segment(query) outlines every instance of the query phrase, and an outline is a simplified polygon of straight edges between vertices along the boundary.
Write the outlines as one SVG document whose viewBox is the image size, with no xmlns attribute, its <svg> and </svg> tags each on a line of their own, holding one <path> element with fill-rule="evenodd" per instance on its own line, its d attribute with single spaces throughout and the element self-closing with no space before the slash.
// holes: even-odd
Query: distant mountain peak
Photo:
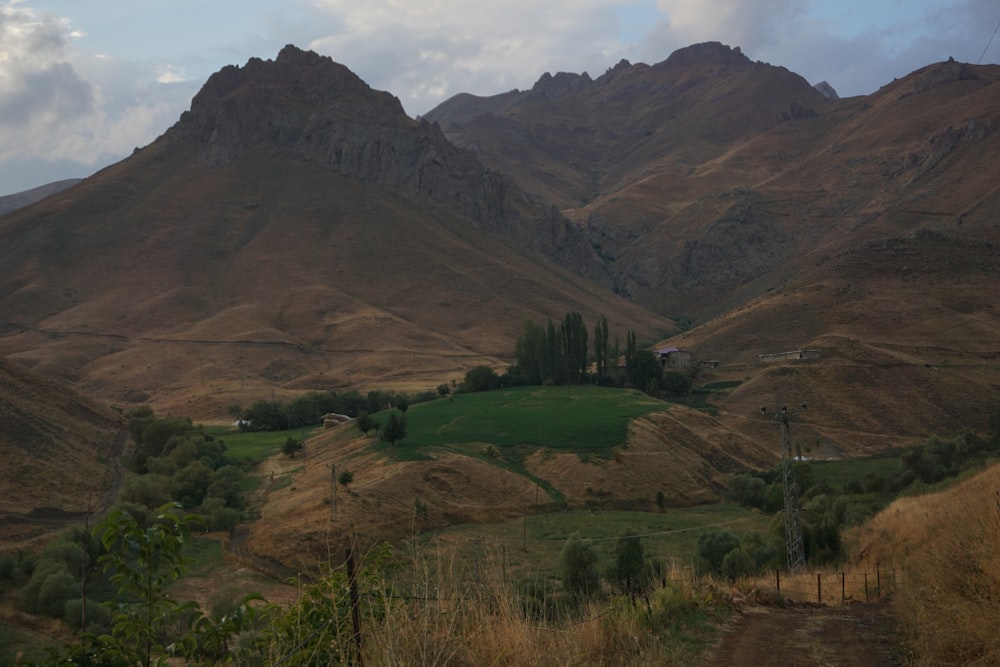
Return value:
<svg viewBox="0 0 1000 667">
<path fill-rule="evenodd" d="M 752 61 L 744 55 L 739 47 L 730 47 L 719 42 L 712 41 L 695 44 L 675 50 L 662 64 L 666 66 L 688 66 L 702 63 L 727 65 L 739 68 L 743 68 L 751 65 Z"/>
<path fill-rule="evenodd" d="M 244 67 L 227 66 L 211 76 L 169 134 L 194 144 L 199 161 L 218 168 L 237 161 L 254 146 L 267 145 L 271 154 L 301 160 L 407 198 L 445 209 L 482 229 L 500 233 L 520 245 L 539 252 L 581 274 L 597 278 L 603 269 L 578 230 L 557 212 L 550 211 L 524 195 L 507 175 L 484 166 L 472 152 L 452 145 L 437 124 L 408 117 L 397 98 L 386 92 L 374 90 L 346 67 L 327 57 L 289 45 L 283 48 L 275 61 L 251 58 Z M 589 83 L 589 76 L 562 74 L 544 76 L 539 90 Z"/>
<path fill-rule="evenodd" d="M 593 82 L 588 73 L 577 74 L 564 72 L 559 72 L 554 76 L 546 71 L 539 79 L 528 93 L 527 98 L 550 98 L 559 97 L 568 93 L 576 92 L 587 87 Z"/>
<path fill-rule="evenodd" d="M 822 81 L 812 86 L 829 99 L 839 99 L 839 95 L 832 85 L 826 81 Z"/>
</svg>

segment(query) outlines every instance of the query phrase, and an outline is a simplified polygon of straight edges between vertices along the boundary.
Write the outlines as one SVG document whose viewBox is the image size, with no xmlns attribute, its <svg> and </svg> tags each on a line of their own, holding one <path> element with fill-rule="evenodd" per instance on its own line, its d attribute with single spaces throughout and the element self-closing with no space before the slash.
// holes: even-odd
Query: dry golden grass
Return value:
<svg viewBox="0 0 1000 667">
<path fill-rule="evenodd" d="M 124 421 L 104 406 L 77 393 L 63 383 L 46 378 L 13 362 L 0 358 L 0 464 L 6 473 L 0 477 L 0 549 L 28 546 L 63 529 L 69 520 L 81 520 L 85 511 L 103 509 L 117 477 L 111 457 L 117 444 L 125 445 L 118 437 Z"/>
<path fill-rule="evenodd" d="M 1000 637 L 995 629 L 1000 613 L 1000 466 L 995 466 L 940 493 L 899 499 L 862 528 L 857 535 L 858 562 L 869 565 L 895 563 L 903 574 L 896 602 L 897 611 L 908 627 L 917 665 L 1000 665 Z"/>
<path fill-rule="evenodd" d="M 552 621 L 526 614 L 519 595 L 496 568 L 484 570 L 478 586 L 466 584 L 468 572 L 451 559 L 417 557 L 414 563 L 417 579 L 417 595 L 427 600 L 386 600 L 389 610 L 385 617 L 365 619 L 365 664 L 384 665 L 447 665 L 451 667 L 559 665 L 563 666 L 616 665 L 657 666 L 690 665 L 702 647 L 671 637 L 669 628 L 675 623 L 683 625 L 708 596 L 705 588 L 684 572 L 670 572 L 668 587 L 651 593 L 649 605 L 635 605 L 623 598 L 608 598 L 586 604 Z"/>
</svg>

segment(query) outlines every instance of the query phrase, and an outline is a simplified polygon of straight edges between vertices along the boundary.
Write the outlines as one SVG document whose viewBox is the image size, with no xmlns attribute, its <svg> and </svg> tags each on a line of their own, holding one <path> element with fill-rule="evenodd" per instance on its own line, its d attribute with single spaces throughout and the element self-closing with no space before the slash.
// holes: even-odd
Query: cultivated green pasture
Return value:
<svg viewBox="0 0 1000 667">
<path fill-rule="evenodd" d="M 227 456 L 233 459 L 250 463 L 259 462 L 280 451 L 288 437 L 303 440 L 311 436 L 318 426 L 277 431 L 243 432 L 237 431 L 227 426 L 206 426 L 205 432 L 223 441 L 227 449 Z"/>
<path fill-rule="evenodd" d="M 587 386 L 538 387 L 534 386 L 455 395 L 452 399 L 443 399 L 411 406 L 406 414 L 407 436 L 398 445 L 408 448 L 440 447 L 468 443 L 488 444 L 498 448 L 522 447 L 559 449 L 610 456 L 612 448 L 625 443 L 629 419 L 668 408 L 669 404 L 633 390 Z M 382 425 L 387 418 L 384 412 L 376 417 Z"/>
</svg>

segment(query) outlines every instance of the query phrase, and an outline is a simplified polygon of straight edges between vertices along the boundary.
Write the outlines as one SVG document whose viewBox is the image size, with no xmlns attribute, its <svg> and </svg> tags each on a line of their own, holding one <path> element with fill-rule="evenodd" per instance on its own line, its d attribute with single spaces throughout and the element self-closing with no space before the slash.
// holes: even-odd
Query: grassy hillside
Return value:
<svg viewBox="0 0 1000 667">
<path fill-rule="evenodd" d="M 472 394 L 412 406 L 406 413 L 408 436 L 391 448 L 373 436 L 363 437 L 352 423 L 325 431 L 308 440 L 303 458 L 271 457 L 261 470 L 275 478 L 265 487 L 260 511 L 262 520 L 251 527 L 254 550 L 305 567 L 354 536 L 367 544 L 455 524 L 493 522 L 554 509 L 575 508 L 656 510 L 658 493 L 669 506 L 688 506 L 717 501 L 726 472 L 773 463 L 772 454 L 726 430 L 709 414 L 657 401 L 632 390 L 586 387 L 530 387 Z M 348 489 L 333 487 L 331 472 L 351 471 L 355 477 Z M 295 544 L 288 543 L 287 534 L 302 536 Z"/>
<path fill-rule="evenodd" d="M 995 622 L 1000 614 L 1000 543 L 1000 464 L 938 493 L 899 499 L 861 529 L 857 537 L 859 562 L 875 564 L 892 564 L 901 569 L 903 582 L 896 600 L 896 610 L 907 625 L 917 665 L 996 665 L 1000 659 L 1000 642 L 997 638 Z"/>
<path fill-rule="evenodd" d="M 41 376 L 16 363 L 0 358 L 0 463 L 6 472 L 0 480 L 0 547 L 26 545 L 39 538 L 53 534 L 65 526 L 66 522 L 79 518 L 89 509 L 98 510 L 111 502 L 124 476 L 115 460 L 126 444 L 119 434 L 124 425 L 120 417 L 99 403 L 80 395 L 64 384 Z"/>
</svg>

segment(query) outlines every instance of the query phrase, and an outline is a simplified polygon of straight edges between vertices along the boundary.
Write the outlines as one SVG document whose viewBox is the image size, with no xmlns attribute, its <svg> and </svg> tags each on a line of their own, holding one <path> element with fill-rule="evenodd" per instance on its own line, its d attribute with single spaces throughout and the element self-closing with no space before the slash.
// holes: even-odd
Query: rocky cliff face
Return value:
<svg viewBox="0 0 1000 667">
<path fill-rule="evenodd" d="M 579 274 L 608 283 L 600 262 L 575 226 L 554 209 L 543 206 L 519 190 L 509 176 L 483 166 L 472 152 L 453 146 L 434 123 L 409 119 L 395 96 L 372 89 L 347 68 L 317 54 L 286 45 L 275 61 L 252 59 L 243 67 L 228 66 L 212 76 L 192 101 L 192 105 L 172 131 L 182 138 L 202 145 L 200 160 L 217 167 L 239 159 L 248 149 L 266 143 L 281 153 L 320 165 L 332 171 L 457 214 L 482 229 L 504 235 L 520 246 L 543 254 Z"/>
</svg>

